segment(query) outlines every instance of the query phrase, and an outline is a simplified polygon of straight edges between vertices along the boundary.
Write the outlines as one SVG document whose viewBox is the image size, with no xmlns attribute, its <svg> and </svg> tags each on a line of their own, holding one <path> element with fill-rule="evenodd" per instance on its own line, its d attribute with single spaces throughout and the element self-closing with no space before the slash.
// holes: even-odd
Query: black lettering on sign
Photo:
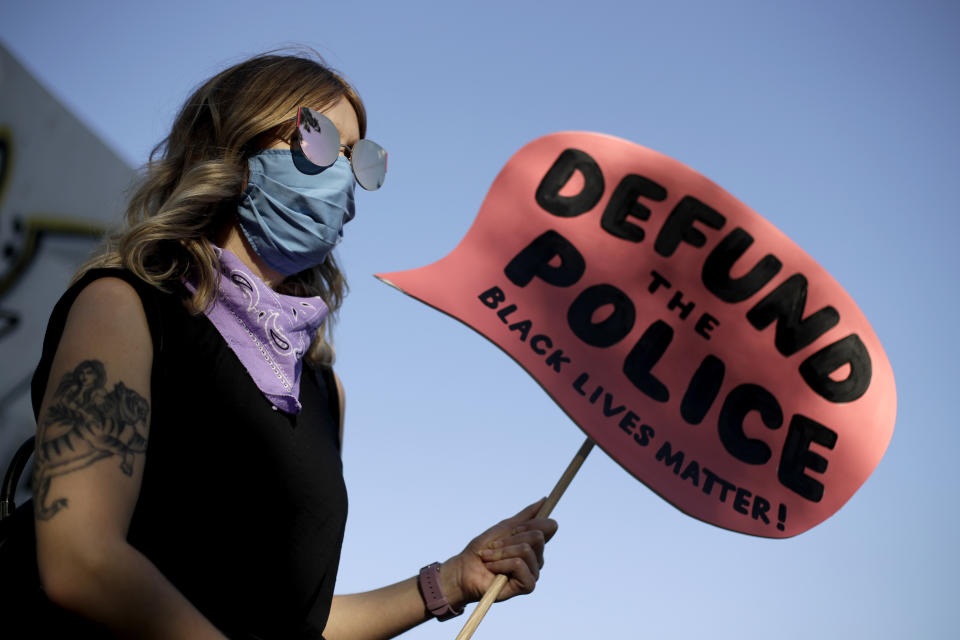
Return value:
<svg viewBox="0 0 960 640">
<path fill-rule="evenodd" d="M 648 220 L 650 215 L 650 209 L 636 200 L 641 196 L 654 201 L 663 201 L 667 195 L 667 191 L 662 186 L 651 180 L 639 175 L 631 174 L 624 177 L 617 186 L 606 207 L 601 219 L 601 227 L 610 234 L 620 238 L 634 242 L 641 242 L 645 236 L 644 230 L 639 226 L 627 221 L 627 217 L 632 217 L 641 220 Z"/>
<path fill-rule="evenodd" d="M 872 364 L 867 350 L 857 334 L 852 334 L 827 346 L 808 357 L 799 367 L 800 374 L 812 389 L 830 402 L 839 403 L 851 402 L 861 397 L 869 387 L 872 375 Z M 833 379 L 831 375 L 845 365 L 849 365 L 848 375 L 845 379 L 838 381 Z"/>
<path fill-rule="evenodd" d="M 604 396 L 604 400 L 602 410 L 605 417 L 613 417 L 626 410 L 626 406 L 621 404 L 622 405 L 613 406 L 613 397 L 608 391 Z"/>
<path fill-rule="evenodd" d="M 692 196 L 685 196 L 673 209 L 664 223 L 655 241 L 654 248 L 656 252 L 665 257 L 670 257 L 682 241 L 695 247 L 703 247 L 706 241 L 704 234 L 693 225 L 698 221 L 713 229 L 720 229 L 725 223 L 725 217 L 715 210 Z"/>
<path fill-rule="evenodd" d="M 528 320 L 525 320 L 509 325 L 508 329 L 511 331 L 519 331 L 519 337 L 521 341 L 526 341 L 529 332 L 532 328 L 532 321 Z"/>
<path fill-rule="evenodd" d="M 602 385 L 597 385 L 589 397 L 589 402 L 594 405 L 601 396 L 602 396 L 604 389 Z M 578 380 L 584 377 L 590 377 L 584 372 Z"/>
<path fill-rule="evenodd" d="M 836 446 L 837 433 L 823 425 L 797 413 L 791 420 L 778 469 L 778 480 L 786 487 L 813 502 L 819 502 L 822 498 L 824 490 L 823 484 L 803 472 L 808 469 L 821 474 L 825 472 L 829 463 L 824 457 L 810 450 L 810 445 L 814 442 L 831 450 Z"/>
<path fill-rule="evenodd" d="M 625 359 L 623 369 L 624 374 L 641 391 L 654 400 L 660 402 L 666 402 L 669 398 L 669 390 L 662 382 L 653 375 L 652 369 L 665 352 L 673 337 L 673 329 L 663 321 L 657 320 L 646 330 Z"/>
<path fill-rule="evenodd" d="M 749 499 L 752 493 L 744 488 L 737 488 L 733 504 L 734 510 L 742 514 L 747 515 L 749 512 L 747 508 L 750 504 L 750 500 Z"/>
<path fill-rule="evenodd" d="M 694 486 L 699 487 L 699 482 L 700 472 L 699 465 L 695 460 L 691 460 L 680 476 L 680 480 L 690 480 Z"/>
<path fill-rule="evenodd" d="M 511 304 L 497 311 L 497 315 L 504 324 L 508 324 L 508 317 L 512 314 L 517 311 L 517 305 Z"/>
<path fill-rule="evenodd" d="M 723 301 L 735 303 L 748 299 L 764 286 L 778 273 L 782 266 L 781 261 L 771 254 L 765 256 L 745 275 L 736 279 L 729 277 L 732 267 L 753 243 L 753 238 L 747 231 L 738 227 L 729 233 L 710 253 L 705 261 L 702 271 L 702 280 L 707 289 Z"/>
<path fill-rule="evenodd" d="M 548 349 L 552 348 L 553 344 L 551 339 L 547 336 L 542 334 L 537 334 L 531 339 L 530 344 L 531 349 L 536 353 L 540 355 L 544 355 Z"/>
<path fill-rule="evenodd" d="M 639 433 L 635 433 L 633 436 L 634 441 L 639 445 L 646 447 L 655 434 L 655 430 L 649 424 L 640 424 Z M 621 427 L 623 423 L 621 420 Z"/>
<path fill-rule="evenodd" d="M 662 462 L 682 481 L 688 481 L 693 487 L 697 487 L 707 496 L 713 495 L 722 503 L 726 503 L 727 495 L 733 495 L 732 503 L 728 503 L 733 510 L 742 515 L 749 516 L 754 520 L 762 520 L 764 524 L 770 524 L 769 512 L 771 507 L 769 500 L 752 492 L 744 487 L 739 487 L 718 475 L 695 460 L 687 457 L 682 450 L 675 449 L 669 441 L 664 441 L 655 454 L 656 460 Z M 781 503 L 778 530 L 784 530 L 785 508 Z M 714 487 L 719 486 L 719 491 L 714 494 Z"/>
<path fill-rule="evenodd" d="M 660 448 L 656 453 L 655 456 L 658 461 L 662 461 L 668 466 L 673 466 L 673 473 L 680 474 L 684 459 L 684 453 L 679 450 L 675 453 L 673 453 L 671 445 L 669 441 L 664 441 Z"/>
<path fill-rule="evenodd" d="M 754 497 L 753 506 L 751 516 L 754 520 L 762 519 L 765 524 L 769 524 L 770 521 L 767 515 L 771 506 L 769 501 L 758 495 Z"/>
<path fill-rule="evenodd" d="M 578 216 L 592 209 L 601 199 L 604 189 L 604 180 L 600 167 L 590 155 L 580 150 L 571 148 L 563 151 L 545 175 L 538 187 L 535 196 L 536 202 L 547 212 L 558 217 L 568 218 Z M 560 192 L 573 175 L 575 171 L 579 171 L 584 179 L 584 183 L 580 193 L 572 196 L 561 196 Z"/>
<path fill-rule="evenodd" d="M 709 410 L 719 393 L 725 372 L 725 365 L 722 360 L 712 355 L 707 355 L 694 374 L 681 402 L 681 415 L 686 422 L 693 425 L 699 424 Z"/>
<path fill-rule="evenodd" d="M 721 502 L 725 502 L 728 492 L 736 488 L 734 484 L 722 478 L 705 467 L 702 468 L 705 478 L 702 490 L 706 495 L 711 495 L 712 489 L 715 483 L 719 483 L 721 489 L 718 497 Z"/>
<path fill-rule="evenodd" d="M 628 410 L 618 424 L 622 430 L 629 434 L 634 434 L 637 426 L 637 421 L 641 417 L 632 410 Z"/>
<path fill-rule="evenodd" d="M 604 417 L 613 418 L 620 416 L 618 426 L 640 446 L 647 446 L 654 435 L 654 430 L 651 426 L 644 424 L 638 425 L 640 416 L 624 404 L 617 403 L 613 395 L 609 391 L 605 391 L 603 385 L 595 385 L 592 392 L 588 393 L 584 386 L 590 381 L 590 374 L 582 372 L 577 377 L 572 384 L 573 389 L 582 397 L 588 398 L 589 403 L 596 404 L 602 396 L 601 410 Z"/>
<path fill-rule="evenodd" d="M 519 287 L 524 287 L 531 282 L 534 277 L 538 277 L 549 284 L 561 287 L 570 286 L 579 280 L 585 270 L 585 262 L 583 256 L 564 236 L 553 230 L 548 230 L 536 238 L 513 258 L 504 269 L 504 273 L 511 282 Z M 555 266 L 550 263 L 559 258 L 560 264 Z"/>
<path fill-rule="evenodd" d="M 752 384 L 742 384 L 733 389 L 725 400 L 720 412 L 718 423 L 718 430 L 721 441 L 727 451 L 737 459 L 748 464 L 758 465 L 766 463 L 772 455 L 770 447 L 762 440 L 747 437 L 743 429 L 744 418 L 752 411 L 758 412 L 764 425 L 773 431 L 781 427 L 783 422 L 783 413 L 776 399 L 769 391 L 758 385 Z"/>
<path fill-rule="evenodd" d="M 720 323 L 717 319 L 708 313 L 703 313 L 695 325 L 695 332 L 708 340 L 712 337 L 710 332 Z"/>
<path fill-rule="evenodd" d="M 572 385 L 575 390 L 582 396 L 586 396 L 586 393 L 583 388 L 583 384 L 589 380 L 589 373 L 583 372 L 576 378 Z"/>
<path fill-rule="evenodd" d="M 679 309 L 679 315 L 681 319 L 686 319 L 695 307 L 695 302 L 689 301 L 686 303 L 683 302 L 683 296 L 681 291 L 677 291 L 668 303 L 667 306 L 668 310 Z"/>
<path fill-rule="evenodd" d="M 671 287 L 671 283 L 654 269 L 651 273 L 653 279 L 648 287 L 648 291 L 653 294 L 660 286 L 664 286 L 669 289 Z"/>
<path fill-rule="evenodd" d="M 546 365 L 550 366 L 557 372 L 561 372 L 561 366 L 566 363 L 570 363 L 571 359 L 563 355 L 563 349 L 557 349 L 548 356 L 546 360 Z"/>
<path fill-rule="evenodd" d="M 757 303 L 747 314 L 748 321 L 758 330 L 763 330 L 776 320 L 775 346 L 782 355 L 790 356 L 809 345 L 839 323 L 840 315 L 834 307 L 828 305 L 803 319 L 807 294 L 807 280 L 802 274 L 794 274 Z"/>
<path fill-rule="evenodd" d="M 492 309 L 496 309 L 500 302 L 505 301 L 505 295 L 499 287 L 494 286 L 480 294 L 478 297 L 484 305 Z"/>
<path fill-rule="evenodd" d="M 569 308 L 567 316 L 569 325 L 574 334 L 589 345 L 602 348 L 612 346 L 628 335 L 634 325 L 636 314 L 634 305 L 628 296 L 621 290 L 609 284 L 599 284 L 587 288 L 578 295 Z M 612 307 L 612 311 L 602 321 L 594 322 L 594 314 L 605 307 Z"/>
<path fill-rule="evenodd" d="M 646 424 L 642 424 L 640 427 L 640 433 L 633 434 L 633 441 L 640 445 L 642 448 L 650 444 L 650 440 L 656 433 L 650 425 Z"/>
</svg>

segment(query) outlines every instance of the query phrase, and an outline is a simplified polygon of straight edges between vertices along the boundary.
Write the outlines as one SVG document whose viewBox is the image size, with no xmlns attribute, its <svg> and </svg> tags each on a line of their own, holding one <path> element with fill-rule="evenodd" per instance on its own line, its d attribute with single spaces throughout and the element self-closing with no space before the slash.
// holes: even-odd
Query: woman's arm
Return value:
<svg viewBox="0 0 960 640">
<path fill-rule="evenodd" d="M 544 545 L 557 530 L 557 523 L 551 519 L 534 517 L 542 503 L 542 499 L 484 532 L 468 544 L 464 551 L 443 563 L 440 569 L 440 583 L 444 593 L 454 608 L 459 609 L 467 603 L 479 600 L 497 574 L 506 574 L 509 579 L 498 600 L 533 591 L 542 566 Z M 334 597 L 329 619 L 323 635 L 329 640 L 376 640 L 394 637 L 432 617 L 419 591 L 417 576 L 389 586 L 369 592 Z"/>
<path fill-rule="evenodd" d="M 152 343 L 144 312 L 136 291 L 127 283 L 114 277 L 94 281 L 79 294 L 70 310 L 52 365 L 38 420 L 34 475 L 34 491 L 38 566 L 44 590 L 52 602 L 103 625 L 118 635 L 142 638 L 224 638 L 220 633 L 183 597 L 149 561 L 125 540 L 140 489 L 149 431 Z"/>
</svg>

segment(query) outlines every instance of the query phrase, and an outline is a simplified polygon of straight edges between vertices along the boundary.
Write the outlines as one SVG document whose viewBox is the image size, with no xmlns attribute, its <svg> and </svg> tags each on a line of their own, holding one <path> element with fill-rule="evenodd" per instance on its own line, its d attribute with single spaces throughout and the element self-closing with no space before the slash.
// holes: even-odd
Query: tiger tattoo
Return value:
<svg viewBox="0 0 960 640">
<path fill-rule="evenodd" d="M 103 458 L 118 457 L 120 470 L 127 476 L 133 476 L 135 456 L 146 452 L 149 414 L 149 403 L 140 395 L 118 381 L 108 393 L 104 364 L 97 360 L 84 360 L 72 371 L 64 375 L 45 414 L 39 422 L 34 461 L 33 481 L 35 513 L 38 519 L 47 520 L 69 504 L 66 497 L 50 497 L 51 482 L 55 478 L 89 466 Z"/>
</svg>

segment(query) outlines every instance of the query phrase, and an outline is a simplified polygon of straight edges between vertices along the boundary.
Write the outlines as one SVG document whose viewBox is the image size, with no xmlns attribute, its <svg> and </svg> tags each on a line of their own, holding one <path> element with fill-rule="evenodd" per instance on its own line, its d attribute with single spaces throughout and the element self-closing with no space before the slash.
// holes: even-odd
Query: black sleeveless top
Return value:
<svg viewBox="0 0 960 640">
<path fill-rule="evenodd" d="M 340 457 L 338 398 L 331 371 L 304 366 L 300 389 L 301 413 L 292 416 L 273 409 L 211 322 L 204 315 L 192 316 L 181 303 L 185 291 L 168 295 L 120 270 L 92 270 L 67 291 L 55 307 L 45 337 L 42 358 L 33 378 L 32 393 L 35 414 L 43 397 L 51 364 L 70 308 L 80 291 L 95 279 L 110 276 L 123 279 L 137 290 L 147 317 L 154 348 L 151 388 L 151 421 L 141 490 L 129 530 L 128 541 L 146 556 L 215 626 L 232 638 L 320 638 L 330 609 L 346 518 L 347 502 Z"/>
</svg>

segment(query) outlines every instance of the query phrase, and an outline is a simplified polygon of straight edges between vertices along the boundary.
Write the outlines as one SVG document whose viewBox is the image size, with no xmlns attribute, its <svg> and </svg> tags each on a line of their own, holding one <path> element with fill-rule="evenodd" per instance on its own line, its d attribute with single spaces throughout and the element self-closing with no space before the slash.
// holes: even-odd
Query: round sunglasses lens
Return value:
<svg viewBox="0 0 960 640">
<path fill-rule="evenodd" d="M 377 144 L 369 140 L 361 139 L 352 147 L 351 162 L 355 176 L 358 182 L 364 189 L 372 191 L 380 188 L 384 182 L 387 165 L 387 152 Z"/>
<path fill-rule="evenodd" d="M 325 116 L 308 108 L 302 107 L 299 114 L 299 143 L 301 150 L 308 160 L 317 166 L 324 167 L 332 165 L 336 160 L 340 152 L 340 139 L 339 132 L 331 121 Z"/>
</svg>

